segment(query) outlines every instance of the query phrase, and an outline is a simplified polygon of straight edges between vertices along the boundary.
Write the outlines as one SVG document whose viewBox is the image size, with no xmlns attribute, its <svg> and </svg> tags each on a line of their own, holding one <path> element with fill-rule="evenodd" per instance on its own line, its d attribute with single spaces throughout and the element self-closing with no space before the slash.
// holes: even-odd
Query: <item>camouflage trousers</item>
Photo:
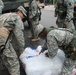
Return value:
<svg viewBox="0 0 76 75">
<path fill-rule="evenodd" d="M 64 19 L 60 19 L 59 17 L 57 18 L 56 23 L 59 28 L 69 28 L 69 29 L 75 29 L 75 27 L 72 20 L 70 21 L 69 22 L 67 21 L 67 22 L 65 22 L 65 20 Z M 66 23 L 66 24 L 65 24 Z"/>
<path fill-rule="evenodd" d="M 36 20 L 32 20 L 31 25 L 31 30 L 32 36 L 36 37 L 35 31 L 36 27 L 39 23 L 39 19 L 34 19 Z"/>
<path fill-rule="evenodd" d="M 66 58 L 64 64 L 61 74 L 62 75 L 76 75 L 76 60 L 73 60 L 69 58 Z"/>
<path fill-rule="evenodd" d="M 0 57 L 2 61 L 2 62 L 8 70 L 10 74 L 11 75 L 20 75 L 20 67 L 19 63 L 18 58 L 14 49 L 9 41 L 8 42 L 6 45 L 5 51 L 4 49 L 2 56 L 1 54 Z M 3 38 L 2 39 L 0 35 L 0 45 L 5 43 L 6 40 Z"/>
</svg>

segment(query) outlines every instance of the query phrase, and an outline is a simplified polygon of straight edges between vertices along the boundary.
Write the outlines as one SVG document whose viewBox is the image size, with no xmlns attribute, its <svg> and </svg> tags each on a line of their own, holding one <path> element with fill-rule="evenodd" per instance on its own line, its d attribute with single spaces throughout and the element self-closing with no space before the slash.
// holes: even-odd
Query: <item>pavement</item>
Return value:
<svg viewBox="0 0 76 75">
<path fill-rule="evenodd" d="M 55 10 L 55 9 L 54 5 L 47 5 L 43 8 L 46 10 Z"/>
</svg>

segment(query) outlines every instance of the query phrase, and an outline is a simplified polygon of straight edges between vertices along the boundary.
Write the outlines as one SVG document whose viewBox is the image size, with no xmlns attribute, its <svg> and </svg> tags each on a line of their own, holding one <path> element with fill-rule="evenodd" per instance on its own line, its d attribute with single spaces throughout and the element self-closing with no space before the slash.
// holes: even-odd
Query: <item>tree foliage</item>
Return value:
<svg viewBox="0 0 76 75">
<path fill-rule="evenodd" d="M 58 0 L 50 0 L 50 4 L 55 4 L 57 1 Z"/>
</svg>

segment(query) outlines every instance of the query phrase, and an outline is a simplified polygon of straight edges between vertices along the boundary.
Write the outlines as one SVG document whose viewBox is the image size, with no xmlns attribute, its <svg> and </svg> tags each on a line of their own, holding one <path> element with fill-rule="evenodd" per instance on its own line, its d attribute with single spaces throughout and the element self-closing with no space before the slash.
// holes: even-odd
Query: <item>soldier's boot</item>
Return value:
<svg viewBox="0 0 76 75">
<path fill-rule="evenodd" d="M 40 40 L 39 36 L 38 38 L 34 38 L 30 41 L 35 42 Z"/>
</svg>

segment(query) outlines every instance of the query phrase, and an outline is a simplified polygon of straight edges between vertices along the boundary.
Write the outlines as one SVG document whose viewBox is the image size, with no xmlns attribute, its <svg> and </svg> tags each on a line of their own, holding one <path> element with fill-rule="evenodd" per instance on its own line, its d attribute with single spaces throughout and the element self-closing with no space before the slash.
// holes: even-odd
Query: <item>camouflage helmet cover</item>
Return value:
<svg viewBox="0 0 76 75">
<path fill-rule="evenodd" d="M 39 26 L 38 24 L 35 30 L 35 33 L 37 37 L 38 37 L 38 36 L 42 31 L 44 28 L 40 23 Z"/>
<path fill-rule="evenodd" d="M 24 15 L 24 16 L 28 16 L 25 14 L 27 13 L 26 9 L 22 6 L 19 6 L 17 9 L 21 11 Z"/>
</svg>

